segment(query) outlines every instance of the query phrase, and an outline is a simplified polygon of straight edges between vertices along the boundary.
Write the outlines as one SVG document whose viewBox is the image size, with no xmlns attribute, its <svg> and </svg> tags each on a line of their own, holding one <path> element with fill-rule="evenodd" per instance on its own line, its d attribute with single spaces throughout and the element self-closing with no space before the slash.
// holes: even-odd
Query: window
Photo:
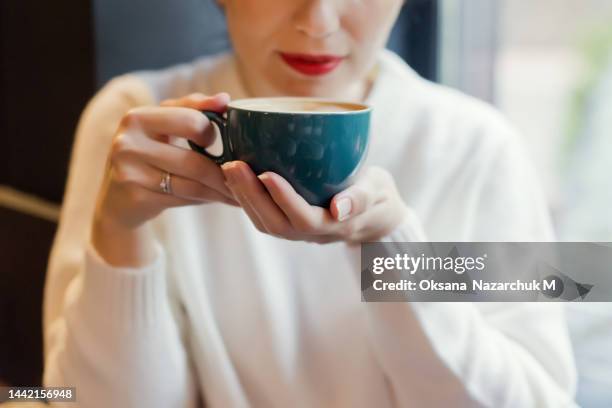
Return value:
<svg viewBox="0 0 612 408">
<path fill-rule="evenodd" d="M 495 104 L 519 130 L 548 196 L 559 240 L 612 242 L 612 90 L 612 3 L 608 0 L 440 0 L 440 20 L 439 77 L 440 81 Z M 609 406 L 612 396 L 612 305 L 608 303 L 571 303 L 566 309 L 579 377 L 577 400 L 580 406 L 597 407 Z"/>
</svg>

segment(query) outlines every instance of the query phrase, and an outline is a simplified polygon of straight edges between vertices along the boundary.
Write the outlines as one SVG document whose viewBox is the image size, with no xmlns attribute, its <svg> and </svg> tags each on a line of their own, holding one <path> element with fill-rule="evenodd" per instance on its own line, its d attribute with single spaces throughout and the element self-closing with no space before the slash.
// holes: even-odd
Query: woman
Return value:
<svg viewBox="0 0 612 408">
<path fill-rule="evenodd" d="M 419 78 L 402 60 L 383 48 L 403 1 L 397 0 L 343 1 L 223 0 L 234 52 L 159 71 L 138 72 L 113 79 L 87 106 L 78 129 L 60 227 L 51 256 L 45 300 L 46 384 L 75 386 L 81 407 L 182 407 L 186 406 L 243 407 L 493 406 L 498 407 L 571 406 L 574 387 L 573 365 L 561 310 L 553 304 L 360 303 L 357 243 L 365 240 L 528 241 L 553 239 L 543 197 L 518 146 L 515 134 L 495 112 L 472 99 Z M 369 155 L 357 183 L 333 198 L 329 209 L 309 206 L 282 177 L 268 172 L 256 176 L 244 162 L 231 162 L 221 167 L 184 147 L 186 138 L 208 146 L 212 140 L 209 122 L 197 110 L 224 110 L 230 94 L 234 99 L 250 96 L 299 95 L 365 101 L 374 107 Z M 171 189 L 164 188 L 170 174 Z"/>
</svg>

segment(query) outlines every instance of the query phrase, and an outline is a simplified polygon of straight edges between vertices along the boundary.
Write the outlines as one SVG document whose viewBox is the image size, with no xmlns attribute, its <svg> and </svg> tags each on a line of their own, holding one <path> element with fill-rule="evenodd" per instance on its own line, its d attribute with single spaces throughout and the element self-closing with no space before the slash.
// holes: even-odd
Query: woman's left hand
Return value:
<svg viewBox="0 0 612 408">
<path fill-rule="evenodd" d="M 291 240 L 325 243 L 343 241 L 354 244 L 378 239 L 388 234 L 405 220 L 408 215 L 407 207 L 400 197 L 392 177 L 386 170 L 378 167 L 371 167 L 364 169 L 355 184 L 334 196 L 328 209 L 308 204 L 282 176 L 272 172 L 266 172 L 256 176 L 247 164 L 241 161 L 234 161 L 223 164 L 222 168 L 228 187 L 258 230 L 271 235 Z"/>
</svg>

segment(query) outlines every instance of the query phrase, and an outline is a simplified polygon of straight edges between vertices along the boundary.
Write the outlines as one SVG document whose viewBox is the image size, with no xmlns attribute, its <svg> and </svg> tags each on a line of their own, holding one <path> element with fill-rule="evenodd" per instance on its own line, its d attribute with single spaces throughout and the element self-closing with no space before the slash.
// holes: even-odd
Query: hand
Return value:
<svg viewBox="0 0 612 408">
<path fill-rule="evenodd" d="M 222 168 L 228 187 L 258 230 L 271 235 L 291 240 L 299 240 L 320 243 L 343 241 L 353 244 L 378 239 L 388 234 L 407 217 L 408 211 L 397 190 L 393 179 L 387 171 L 378 167 L 366 168 L 354 185 L 336 195 L 332 200 L 329 209 L 310 205 L 294 190 L 287 180 L 274 172 L 265 172 L 257 177 L 245 162 L 234 161 L 223 164 Z"/>
<path fill-rule="evenodd" d="M 102 256 L 108 260 L 113 259 L 115 264 L 140 264 L 138 254 L 147 252 L 137 241 L 143 237 L 142 228 L 146 223 L 167 208 L 213 202 L 220 202 L 237 206 L 232 194 L 225 185 L 223 175 L 218 165 L 195 151 L 170 144 L 170 137 L 178 137 L 192 140 L 202 146 L 210 146 L 214 137 L 208 119 L 197 110 L 224 111 L 229 100 L 228 94 L 220 94 L 210 97 L 200 94 L 193 94 L 180 99 L 164 101 L 160 107 L 140 107 L 131 110 L 124 115 L 113 138 L 103 185 L 98 196 L 92 234 L 92 241 Z M 160 183 L 167 172 L 171 175 L 171 191 L 167 193 L 161 190 Z"/>
</svg>

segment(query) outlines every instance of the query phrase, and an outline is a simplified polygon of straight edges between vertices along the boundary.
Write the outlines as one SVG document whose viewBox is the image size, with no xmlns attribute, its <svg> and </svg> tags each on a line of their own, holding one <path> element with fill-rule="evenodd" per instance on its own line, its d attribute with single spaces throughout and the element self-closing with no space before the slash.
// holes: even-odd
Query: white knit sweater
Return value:
<svg viewBox="0 0 612 408">
<path fill-rule="evenodd" d="M 193 407 L 205 402 L 209 407 L 438 407 L 483 405 L 493 407 L 572 407 L 575 373 L 562 310 L 558 304 L 498 303 L 361 303 L 357 248 L 341 243 L 324 245 L 287 241 L 257 232 L 241 209 L 218 204 L 170 209 L 152 221 L 158 242 L 156 261 L 140 269 L 110 267 L 93 249 L 88 240 L 96 195 L 101 182 L 109 144 L 122 114 L 130 108 L 197 91 L 209 94 L 227 90 L 234 98 L 245 97 L 231 53 L 161 70 L 134 73 L 113 79 L 90 101 L 78 127 L 60 225 L 50 259 L 45 296 L 45 385 L 76 386 L 79 407 Z M 371 142 L 366 164 L 382 166 L 391 173 L 414 216 L 385 239 L 395 241 L 544 241 L 553 239 L 546 206 L 532 169 L 523 156 L 516 134 L 495 111 L 480 102 L 420 78 L 397 56 L 386 50 L 380 54 L 378 76 L 367 102 L 373 106 Z"/>
</svg>

